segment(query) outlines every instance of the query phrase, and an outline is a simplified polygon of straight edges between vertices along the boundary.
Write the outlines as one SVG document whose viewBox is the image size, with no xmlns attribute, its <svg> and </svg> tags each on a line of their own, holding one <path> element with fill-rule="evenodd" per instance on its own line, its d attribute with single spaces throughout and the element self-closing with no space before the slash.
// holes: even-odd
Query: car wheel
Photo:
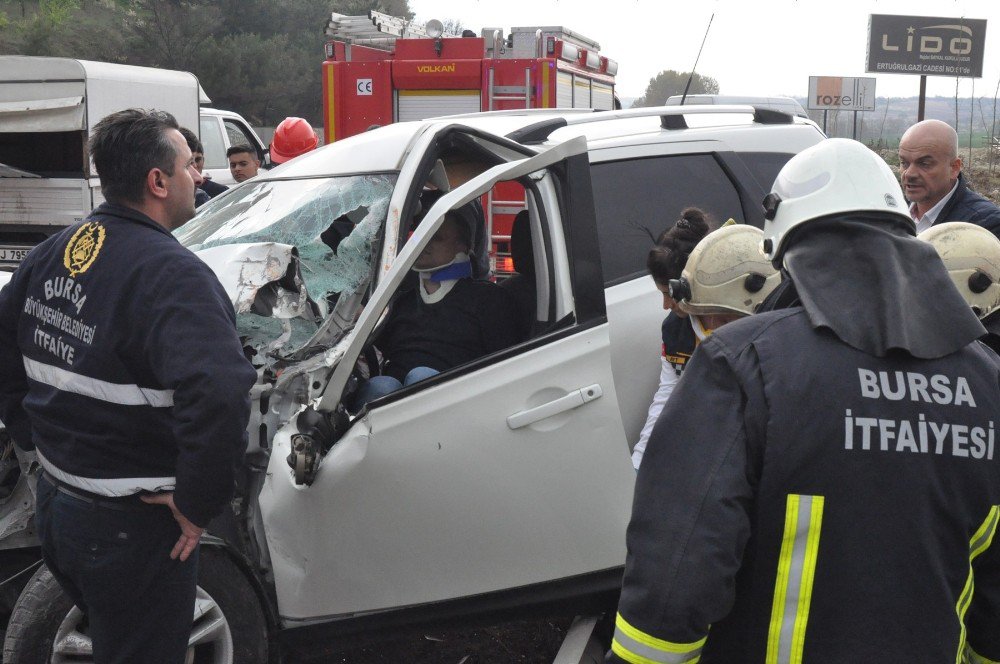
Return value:
<svg viewBox="0 0 1000 664">
<path fill-rule="evenodd" d="M 267 625 L 258 598 L 240 570 L 220 551 L 203 547 L 199 558 L 199 583 L 196 594 L 194 620 L 186 662 L 190 664 L 266 664 L 268 654 Z M 47 567 L 42 566 L 29 581 L 14 607 L 4 641 L 3 662 L 22 664 L 56 664 L 93 662 L 91 638 L 81 630 L 83 615 L 64 593 Z"/>
</svg>

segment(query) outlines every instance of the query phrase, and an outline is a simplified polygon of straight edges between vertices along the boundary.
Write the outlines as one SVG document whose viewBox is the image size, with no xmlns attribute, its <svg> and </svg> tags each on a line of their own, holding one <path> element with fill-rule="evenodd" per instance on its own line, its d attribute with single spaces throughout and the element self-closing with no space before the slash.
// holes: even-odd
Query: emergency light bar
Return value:
<svg viewBox="0 0 1000 664">
<path fill-rule="evenodd" d="M 580 54 L 580 49 L 576 46 L 563 40 L 561 43 L 561 50 L 559 57 L 564 60 L 575 63 L 578 62 Z"/>
</svg>

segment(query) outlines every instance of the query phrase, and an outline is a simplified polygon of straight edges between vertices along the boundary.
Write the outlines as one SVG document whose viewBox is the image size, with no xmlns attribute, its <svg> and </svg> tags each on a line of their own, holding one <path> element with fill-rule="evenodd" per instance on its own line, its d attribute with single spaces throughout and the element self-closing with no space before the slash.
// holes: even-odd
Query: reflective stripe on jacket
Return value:
<svg viewBox="0 0 1000 664">
<path fill-rule="evenodd" d="M 100 495 L 118 495 L 139 490 L 175 489 L 175 504 L 191 521 L 204 527 L 232 496 L 235 468 L 245 450 L 250 388 L 256 380 L 256 372 L 245 358 L 236 330 L 233 306 L 212 270 L 163 228 L 137 210 L 104 203 L 88 219 L 46 240 L 29 254 L 0 295 L 0 418 L 9 423 L 14 440 L 24 447 L 36 446 L 50 473 L 62 481 Z"/>
</svg>

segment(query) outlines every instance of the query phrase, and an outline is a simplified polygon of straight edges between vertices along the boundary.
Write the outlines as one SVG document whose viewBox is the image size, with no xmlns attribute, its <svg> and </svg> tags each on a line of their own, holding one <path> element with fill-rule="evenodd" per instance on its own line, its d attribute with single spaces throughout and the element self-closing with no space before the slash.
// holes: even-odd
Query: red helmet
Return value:
<svg viewBox="0 0 1000 664">
<path fill-rule="evenodd" d="M 318 138 L 312 127 L 305 119 L 297 117 L 288 117 L 281 121 L 275 130 L 270 147 L 271 162 L 280 164 L 316 148 L 318 144 Z"/>
</svg>

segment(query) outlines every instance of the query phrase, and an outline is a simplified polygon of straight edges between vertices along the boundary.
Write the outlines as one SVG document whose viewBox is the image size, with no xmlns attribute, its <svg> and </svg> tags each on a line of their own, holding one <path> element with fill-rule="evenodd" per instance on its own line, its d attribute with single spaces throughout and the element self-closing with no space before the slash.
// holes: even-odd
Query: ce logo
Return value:
<svg viewBox="0 0 1000 664">
<path fill-rule="evenodd" d="M 373 95 L 373 88 L 372 79 L 357 79 L 357 95 Z"/>
</svg>

